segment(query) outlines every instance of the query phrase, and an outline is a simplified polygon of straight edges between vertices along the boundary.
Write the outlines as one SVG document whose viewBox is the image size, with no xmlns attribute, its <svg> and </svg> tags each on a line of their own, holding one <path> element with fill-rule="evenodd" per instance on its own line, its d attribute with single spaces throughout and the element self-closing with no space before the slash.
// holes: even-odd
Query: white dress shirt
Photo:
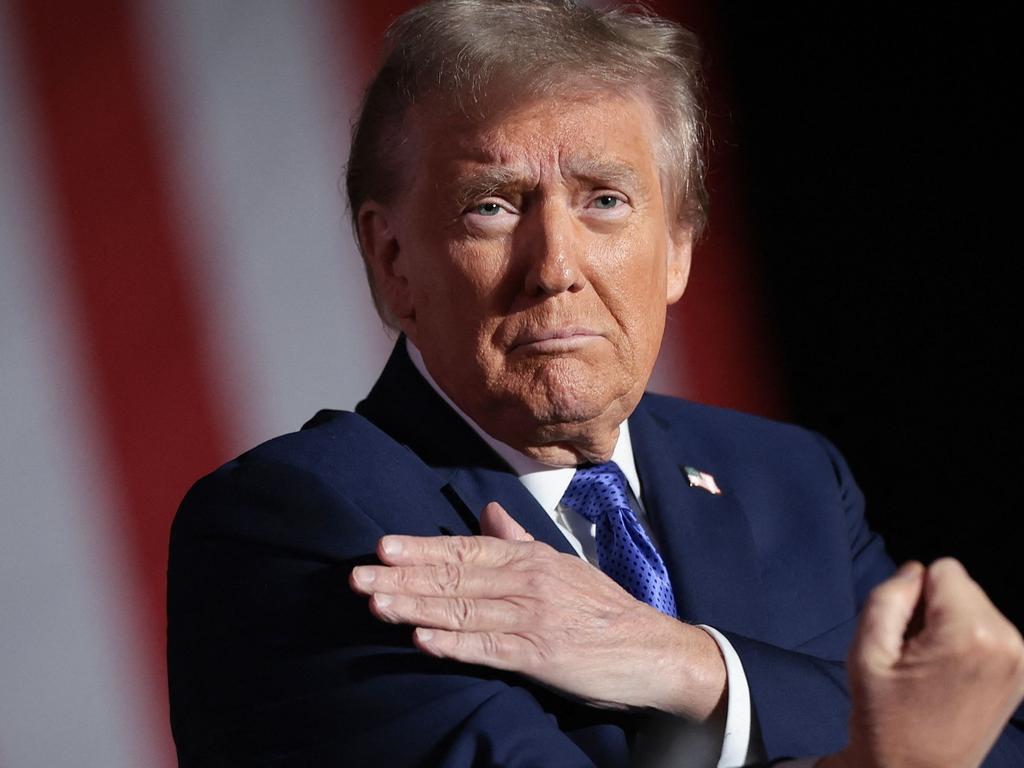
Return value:
<svg viewBox="0 0 1024 768">
<path fill-rule="evenodd" d="M 427 382 L 448 404 L 519 476 L 521 482 L 548 514 L 578 554 L 590 564 L 597 566 L 595 524 L 560 503 L 576 470 L 571 467 L 552 467 L 529 457 L 486 433 L 452 401 L 438 385 L 428 371 L 419 350 L 407 339 L 407 350 L 412 363 Z M 748 683 L 739 657 L 725 636 L 708 625 L 698 625 L 712 636 L 718 645 L 724 658 L 727 672 L 728 696 L 724 739 L 717 763 L 718 768 L 731 768 L 744 765 L 750 759 L 751 709 Z M 642 501 L 642 490 L 633 455 L 628 420 L 620 425 L 619 436 L 611 458 L 622 470 L 631 492 L 631 506 L 642 526 L 657 547 L 657 542 L 648 524 Z"/>
</svg>

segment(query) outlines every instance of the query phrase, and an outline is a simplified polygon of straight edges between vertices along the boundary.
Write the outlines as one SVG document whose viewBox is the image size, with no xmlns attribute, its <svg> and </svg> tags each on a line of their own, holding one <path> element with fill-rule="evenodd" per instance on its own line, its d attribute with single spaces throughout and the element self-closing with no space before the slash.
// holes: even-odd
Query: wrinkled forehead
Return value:
<svg viewBox="0 0 1024 768">
<path fill-rule="evenodd" d="M 434 173 L 451 172 L 455 166 L 485 165 L 515 170 L 521 175 L 538 175 L 543 167 L 558 167 L 578 173 L 613 173 L 617 167 L 633 165 L 635 173 L 649 173 L 659 165 L 660 133 L 656 114 L 649 101 L 642 95 L 627 95 L 607 90 L 551 94 L 510 101 L 494 102 L 472 114 L 455 111 L 442 99 L 425 99 L 409 109 L 405 118 L 403 150 L 407 166 Z"/>
</svg>

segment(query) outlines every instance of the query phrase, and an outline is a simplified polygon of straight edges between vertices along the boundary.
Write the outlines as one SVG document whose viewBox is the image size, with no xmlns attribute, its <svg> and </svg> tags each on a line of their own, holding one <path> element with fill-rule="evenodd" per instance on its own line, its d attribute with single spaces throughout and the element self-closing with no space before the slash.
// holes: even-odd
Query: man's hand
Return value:
<svg viewBox="0 0 1024 768">
<path fill-rule="evenodd" d="M 349 580 L 354 590 L 369 595 L 371 611 L 383 621 L 415 625 L 415 644 L 428 654 L 520 673 L 595 706 L 610 708 L 651 708 L 704 721 L 725 703 L 726 672 L 717 644 L 705 631 L 669 617 L 629 595 L 616 582 L 580 558 L 557 552 L 544 543 L 537 542 L 494 501 L 481 514 L 481 537 L 433 537 L 387 536 L 380 540 L 377 553 L 384 565 L 355 567 Z"/>
<path fill-rule="evenodd" d="M 853 707 L 848 748 L 819 762 L 823 768 L 897 768 L 910 767 L 973 768 L 981 763 L 1024 694 L 1024 643 L 1015 627 L 1000 614 L 958 561 L 943 558 L 925 569 L 919 563 L 908 563 L 891 579 L 876 587 L 864 609 L 848 662 Z"/>
</svg>

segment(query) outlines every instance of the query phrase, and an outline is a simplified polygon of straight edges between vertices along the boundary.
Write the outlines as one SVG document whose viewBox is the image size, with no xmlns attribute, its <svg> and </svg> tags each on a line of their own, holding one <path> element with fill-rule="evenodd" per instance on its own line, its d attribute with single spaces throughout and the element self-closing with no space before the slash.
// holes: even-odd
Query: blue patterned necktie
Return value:
<svg viewBox="0 0 1024 768">
<path fill-rule="evenodd" d="M 596 542 L 599 567 L 634 597 L 673 617 L 678 616 L 669 576 L 663 562 L 630 506 L 625 477 L 615 461 L 578 468 L 560 502 L 596 525 Z"/>
</svg>

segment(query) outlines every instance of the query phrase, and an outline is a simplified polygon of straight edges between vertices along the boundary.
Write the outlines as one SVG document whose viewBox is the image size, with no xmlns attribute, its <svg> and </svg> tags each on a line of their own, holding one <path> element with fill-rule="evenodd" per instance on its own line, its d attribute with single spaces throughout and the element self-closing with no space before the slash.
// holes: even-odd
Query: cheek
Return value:
<svg viewBox="0 0 1024 768">
<path fill-rule="evenodd" d="M 609 266 L 606 292 L 609 309 L 616 315 L 627 330 L 639 332 L 645 329 L 662 327 L 664 320 L 667 272 L 665 243 L 660 239 L 644 233 L 638 233 L 616 247 L 610 248 L 606 262 Z"/>
<path fill-rule="evenodd" d="M 450 247 L 450 260 L 464 295 L 454 298 L 466 301 L 472 306 L 489 315 L 498 315 L 507 312 L 522 289 L 522 280 L 524 276 L 513 259 L 511 238 L 496 238 L 484 240 L 470 240 L 453 243 Z"/>
<path fill-rule="evenodd" d="M 665 284 L 667 268 L 661 244 L 655 237 L 634 243 L 643 247 L 633 249 L 630 263 L 621 274 L 618 281 L 621 305 L 620 324 L 625 338 L 621 352 L 623 362 L 635 379 L 643 378 L 645 383 L 656 361 L 663 337 L 667 304 Z"/>
<path fill-rule="evenodd" d="M 474 335 L 481 324 L 486 324 L 487 318 L 495 315 L 499 304 L 504 259 L 492 249 L 484 249 L 475 244 L 455 243 L 421 263 L 416 302 L 423 310 L 422 315 L 445 319 L 445 324 L 452 325 L 452 317 L 458 321 L 460 335 Z"/>
</svg>

